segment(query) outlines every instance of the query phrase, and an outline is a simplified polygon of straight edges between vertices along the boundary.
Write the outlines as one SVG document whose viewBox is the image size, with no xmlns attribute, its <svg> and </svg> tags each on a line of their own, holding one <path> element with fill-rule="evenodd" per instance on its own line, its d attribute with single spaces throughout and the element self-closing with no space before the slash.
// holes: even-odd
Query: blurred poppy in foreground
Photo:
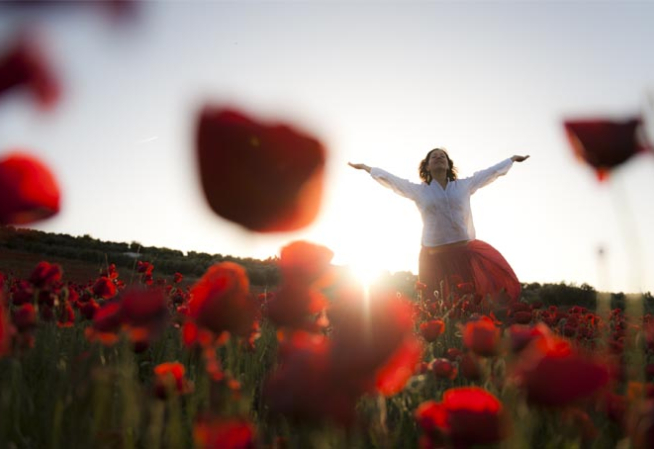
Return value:
<svg viewBox="0 0 654 449">
<path fill-rule="evenodd" d="M 415 412 L 416 420 L 430 441 L 434 443 L 433 447 L 438 447 L 445 440 L 450 442 L 453 447 L 459 448 L 481 445 L 498 443 L 508 436 L 509 430 L 508 424 L 501 402 L 493 395 L 480 387 L 462 387 L 450 389 L 444 392 L 442 402 L 428 401 L 421 404 Z"/>
<path fill-rule="evenodd" d="M 51 107 L 58 99 L 60 95 L 60 87 L 47 60 L 33 38 L 22 37 L 0 58 L 0 96 L 17 87 L 25 87 L 29 89 L 43 107 Z"/>
<path fill-rule="evenodd" d="M 2 357 L 9 352 L 10 345 L 11 341 L 12 329 L 11 329 L 7 311 L 6 311 L 4 303 L 2 299 L 2 295 L 0 293 L 0 357 Z"/>
<path fill-rule="evenodd" d="M 200 114 L 196 139 L 200 174 L 203 191 L 212 210 L 221 217 L 239 224 L 250 230 L 261 232 L 281 232 L 298 230 L 310 224 L 318 214 L 322 198 L 325 149 L 319 141 L 285 124 L 266 124 L 257 122 L 238 111 L 208 106 Z"/>
<path fill-rule="evenodd" d="M 197 448 L 208 449 L 253 449 L 257 447 L 255 435 L 255 427 L 249 422 L 240 418 L 231 418 L 205 415 L 201 415 L 196 421 L 193 432 L 193 438 Z"/>
<path fill-rule="evenodd" d="M 309 329 L 316 328 L 313 318 L 327 306 L 327 298 L 321 293 L 320 288 L 330 281 L 330 263 L 334 253 L 327 247 L 304 241 L 296 241 L 282 248 L 279 265 L 282 276 L 282 283 L 266 306 L 266 315 L 276 326 Z"/>
<path fill-rule="evenodd" d="M 178 362 L 165 362 L 154 367 L 154 393 L 158 398 L 165 399 L 171 395 L 180 394 L 187 394 L 192 390 L 192 386 L 185 377 L 185 366 Z"/>
<path fill-rule="evenodd" d="M 483 315 L 480 319 L 471 321 L 466 324 L 463 331 L 463 338 L 465 346 L 469 348 L 474 353 L 481 356 L 488 357 L 496 355 L 499 351 L 500 337 L 500 331 L 489 317 Z"/>
<path fill-rule="evenodd" d="M 0 160 L 0 224 L 26 224 L 48 218 L 56 214 L 60 209 L 60 190 L 54 176 L 48 167 L 42 162 L 34 157 L 19 153 L 13 153 Z"/>
<path fill-rule="evenodd" d="M 562 407 L 587 398 L 598 392 L 607 385 L 610 379 L 609 367 L 602 360 L 597 360 L 579 352 L 566 340 L 553 336 L 543 336 L 531 342 L 528 347 L 523 350 L 515 372 L 519 384 L 523 388 L 530 403 L 538 405 L 554 407 Z"/>
<path fill-rule="evenodd" d="M 198 282 L 192 288 L 189 303 L 189 316 L 201 327 L 211 331 L 217 335 L 225 331 L 241 336 L 248 336 L 252 327 L 255 316 L 254 301 L 250 298 L 249 287 L 249 281 L 244 268 L 236 263 L 228 262 L 223 262 L 211 266 Z"/>
<path fill-rule="evenodd" d="M 40 261 L 30 275 L 29 281 L 36 287 L 42 289 L 47 289 L 53 287 L 53 285 L 61 281 L 63 273 L 62 267 L 58 264 L 52 264 L 46 261 Z"/>
<path fill-rule="evenodd" d="M 340 372 L 339 376 L 359 385 L 363 391 L 376 391 L 387 396 L 393 395 L 402 390 L 422 357 L 423 346 L 413 331 L 415 323 L 412 314 L 412 306 L 406 298 L 398 297 L 393 290 L 373 290 L 370 295 L 370 300 L 366 301 L 363 291 L 359 287 L 351 286 L 338 291 L 332 305 L 328 310 L 329 321 L 332 325 L 331 337 L 333 342 L 331 352 L 334 362 L 335 370 Z"/>
<path fill-rule="evenodd" d="M 640 132 L 641 122 L 640 118 L 633 118 L 623 121 L 614 121 L 603 119 L 568 120 L 563 123 L 570 143 L 576 155 L 594 168 L 600 181 L 606 179 L 609 171 L 619 165 L 625 162 L 636 154 L 647 150 L 652 145 L 645 142 L 644 133 Z"/>
</svg>

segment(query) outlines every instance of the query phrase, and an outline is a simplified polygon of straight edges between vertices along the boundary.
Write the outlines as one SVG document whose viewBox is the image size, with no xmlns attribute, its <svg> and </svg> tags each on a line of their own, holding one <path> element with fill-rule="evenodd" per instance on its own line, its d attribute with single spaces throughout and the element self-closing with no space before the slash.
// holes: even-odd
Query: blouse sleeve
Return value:
<svg viewBox="0 0 654 449">
<path fill-rule="evenodd" d="M 392 190 L 396 193 L 400 195 L 415 201 L 417 199 L 421 185 L 398 177 L 379 168 L 373 167 L 370 172 L 371 177 L 384 186 Z"/>
<path fill-rule="evenodd" d="M 474 193 L 476 190 L 489 184 L 497 179 L 497 178 L 506 174 L 512 166 L 513 160 L 509 158 L 487 169 L 476 172 L 468 179 L 470 186 L 470 194 Z"/>
</svg>

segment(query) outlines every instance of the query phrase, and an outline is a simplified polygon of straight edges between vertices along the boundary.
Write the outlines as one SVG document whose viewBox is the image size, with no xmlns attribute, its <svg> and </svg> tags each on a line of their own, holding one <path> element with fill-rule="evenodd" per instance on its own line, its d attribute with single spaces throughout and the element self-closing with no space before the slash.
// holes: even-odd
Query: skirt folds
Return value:
<svg viewBox="0 0 654 449">
<path fill-rule="evenodd" d="M 419 280 L 427 286 L 425 292 L 428 298 L 434 299 L 434 292 L 438 292 L 447 301 L 451 294 L 462 291 L 467 293 L 474 292 L 475 296 L 484 298 L 488 295 L 497 300 L 501 296 L 514 302 L 519 298 L 521 291 L 521 285 L 515 273 L 504 257 L 493 247 L 489 244 L 480 240 L 473 240 L 465 242 L 455 243 L 432 248 L 422 248 L 419 259 Z"/>
</svg>

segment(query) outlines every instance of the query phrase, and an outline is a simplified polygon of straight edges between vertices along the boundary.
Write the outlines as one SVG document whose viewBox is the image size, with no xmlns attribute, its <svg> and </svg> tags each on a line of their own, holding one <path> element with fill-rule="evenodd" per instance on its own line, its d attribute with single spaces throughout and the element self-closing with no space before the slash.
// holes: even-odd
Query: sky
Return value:
<svg viewBox="0 0 654 449">
<path fill-rule="evenodd" d="M 416 271 L 422 223 L 416 205 L 379 185 L 365 173 L 346 166 L 349 161 L 381 167 L 401 177 L 418 181 L 417 165 L 431 147 L 446 147 L 462 178 L 516 154 L 532 157 L 471 197 L 477 237 L 493 245 L 505 256 L 522 282 L 589 284 L 602 291 L 654 292 L 654 156 L 640 155 L 614 171 L 608 181 L 599 183 L 593 171 L 573 156 L 561 125 L 565 118 L 624 117 L 640 113 L 647 96 L 654 92 L 654 2 L 465 1 L 413 2 L 387 1 L 284 1 L 280 2 L 154 1 L 141 4 L 134 17 L 117 23 L 92 8 L 0 8 L 0 45 L 7 44 L 26 25 L 38 29 L 63 84 L 63 98 L 53 111 L 43 112 L 19 93 L 5 96 L 0 104 L 0 156 L 24 148 L 49 163 L 59 180 L 64 194 L 61 213 L 32 227 L 40 230 L 191 251 L 264 259 L 278 254 L 281 247 L 300 239 L 327 246 L 335 252 L 334 263 L 353 266 L 365 277 L 381 271 Z M 328 151 L 326 185 L 320 216 L 310 227 L 294 233 L 254 234 L 211 213 L 199 184 L 194 138 L 199 110 L 208 105 L 235 107 L 260 121 L 288 123 L 322 140 Z"/>
</svg>

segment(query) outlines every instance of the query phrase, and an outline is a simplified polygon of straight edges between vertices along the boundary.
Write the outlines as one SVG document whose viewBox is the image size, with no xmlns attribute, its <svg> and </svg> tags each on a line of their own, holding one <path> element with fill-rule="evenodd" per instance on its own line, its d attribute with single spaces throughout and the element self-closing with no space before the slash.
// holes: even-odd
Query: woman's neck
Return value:
<svg viewBox="0 0 654 449">
<path fill-rule="evenodd" d="M 432 177 L 432 180 L 439 183 L 443 188 L 445 188 L 448 182 L 447 175 L 447 171 L 441 170 L 437 171 L 435 171 L 431 173 Z"/>
</svg>

